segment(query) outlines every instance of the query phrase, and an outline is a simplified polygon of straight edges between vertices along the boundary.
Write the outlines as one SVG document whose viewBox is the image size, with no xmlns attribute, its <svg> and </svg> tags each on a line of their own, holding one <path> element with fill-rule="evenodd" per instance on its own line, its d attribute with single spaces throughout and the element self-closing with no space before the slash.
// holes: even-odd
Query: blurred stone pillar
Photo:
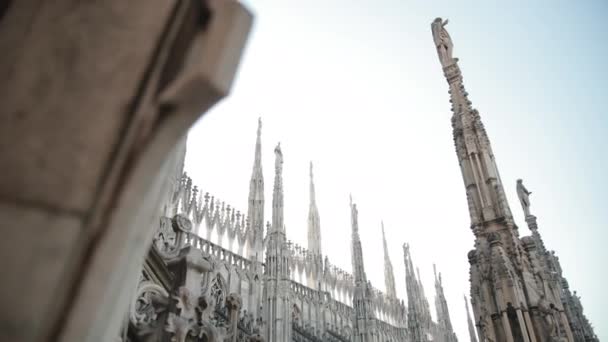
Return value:
<svg viewBox="0 0 608 342">
<path fill-rule="evenodd" d="M 98 2 L 19 0 L 0 10 L 0 143 L 0 228 L 4 235 L 0 242 L 0 260 L 5 276 L 0 286 L 0 341 L 107 341 L 115 337 L 129 302 L 128 297 L 135 286 L 144 255 L 149 247 L 163 197 L 167 192 L 167 175 L 180 161 L 171 153 L 174 146 L 198 118 L 229 92 L 252 22 L 252 15 L 234 0 L 110 0 Z"/>
</svg>

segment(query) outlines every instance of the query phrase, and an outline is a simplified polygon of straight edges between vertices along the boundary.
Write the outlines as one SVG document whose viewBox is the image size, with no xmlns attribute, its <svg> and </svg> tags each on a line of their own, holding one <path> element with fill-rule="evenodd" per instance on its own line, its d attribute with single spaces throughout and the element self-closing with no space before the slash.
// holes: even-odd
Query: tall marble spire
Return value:
<svg viewBox="0 0 608 342">
<path fill-rule="evenodd" d="M 468 328 L 470 339 L 471 342 L 478 342 L 477 339 L 474 325 L 471 318 L 469 310 L 468 301 L 466 295 L 464 295 L 465 309 L 466 309 L 467 319 Z"/>
<path fill-rule="evenodd" d="M 292 315 L 292 304 L 290 298 L 290 253 L 287 246 L 283 217 L 283 201 L 282 170 L 283 156 L 279 144 L 275 149 L 275 173 L 272 208 L 272 223 L 268 231 L 264 279 L 265 285 L 263 291 L 263 307 L 265 320 L 264 333 L 266 341 L 273 342 L 291 341 L 292 327 L 291 321 Z"/>
<path fill-rule="evenodd" d="M 383 222 L 381 222 L 383 242 L 384 258 L 384 271 L 385 281 L 386 293 L 389 298 L 396 298 L 396 289 L 393 268 L 389 255 L 388 249 Z"/>
<path fill-rule="evenodd" d="M 352 197 L 350 198 L 351 214 L 352 236 L 352 257 L 354 284 L 353 303 L 355 314 L 353 317 L 353 342 L 370 342 L 377 341 L 376 330 L 372 300 L 371 284 L 367 280 L 364 265 L 361 242 L 359 235 L 358 222 L 358 212 L 356 206 L 352 201 Z"/>
<path fill-rule="evenodd" d="M 431 327 L 431 317 L 428 308 L 428 303 L 424 295 L 423 288 L 414 268 L 410 252 L 410 246 L 406 242 L 403 246 L 406 282 L 406 286 L 408 303 L 408 313 L 407 317 L 409 334 L 411 341 L 431 341 L 430 331 Z"/>
<path fill-rule="evenodd" d="M 433 38 L 444 75 L 449 86 L 454 144 L 464 182 L 471 221 L 471 227 L 476 238 L 475 249 L 469 252 L 471 291 L 471 302 L 481 340 L 502 341 L 522 341 L 527 342 L 561 340 L 570 342 L 574 341 L 558 291 L 549 291 L 546 281 L 537 279 L 541 273 L 534 239 L 530 237 L 520 238 L 509 207 L 489 139 L 477 110 L 472 108 L 465 89 L 457 58 L 452 57 L 453 43 L 445 27 L 448 22 L 436 17 L 431 26 Z M 548 329 L 544 326 L 550 321 L 553 327 L 560 325 L 562 329 Z M 529 215 L 529 203 L 523 204 L 525 212 Z"/>
<path fill-rule="evenodd" d="M 313 165 L 310 161 L 310 199 L 308 219 L 308 246 L 309 256 L 311 259 L 313 265 L 307 273 L 307 283 L 309 287 L 317 290 L 321 290 L 321 281 L 323 270 L 323 261 L 321 243 L 321 237 L 320 218 L 316 202 L 315 189 L 313 174 Z"/>
<path fill-rule="evenodd" d="M 452 121 L 454 143 L 464 181 L 471 219 L 473 225 L 499 220 L 512 221 L 511 211 L 507 202 L 502 182 L 499 175 L 491 145 L 478 111 L 472 107 L 465 89 L 461 72 L 457 63 L 458 59 L 452 57 L 453 42 L 445 28 L 447 22 L 438 17 L 431 25 L 435 44 L 444 75 L 448 83 L 453 112 Z"/>
<path fill-rule="evenodd" d="M 252 173 L 250 181 L 250 187 L 248 201 L 248 213 L 249 225 L 248 240 L 249 246 L 248 253 L 248 257 L 259 262 L 263 261 L 264 217 L 264 181 L 262 168 L 261 147 L 261 136 L 262 122 L 260 117 L 258 121 L 257 136 L 256 140 L 254 161 Z"/>
<path fill-rule="evenodd" d="M 313 176 L 313 165 L 310 161 L 310 199 L 308 219 L 308 250 L 319 257 L 322 253 L 321 244 L 321 239 L 320 218 L 316 202 L 315 193 L 315 188 Z"/>
<path fill-rule="evenodd" d="M 271 230 L 281 232 L 284 236 L 285 232 L 284 222 L 283 193 L 282 168 L 283 161 L 283 157 L 279 143 L 275 148 L 275 174 L 273 191 L 272 208 L 272 219 Z"/>
<path fill-rule="evenodd" d="M 452 326 L 447 303 L 445 296 L 442 282 L 441 273 L 437 273 L 435 264 L 433 264 L 434 275 L 435 281 L 435 287 L 436 293 L 435 302 L 437 317 L 438 329 L 438 333 L 442 335 L 440 339 L 441 341 L 450 342 L 457 342 L 457 338 Z"/>
<path fill-rule="evenodd" d="M 359 283 L 367 283 L 367 279 L 364 267 L 362 251 L 361 243 L 359 235 L 358 220 L 358 211 L 355 203 L 352 202 L 352 197 L 350 198 L 351 214 L 352 240 L 352 256 L 353 274 L 356 286 Z"/>
</svg>

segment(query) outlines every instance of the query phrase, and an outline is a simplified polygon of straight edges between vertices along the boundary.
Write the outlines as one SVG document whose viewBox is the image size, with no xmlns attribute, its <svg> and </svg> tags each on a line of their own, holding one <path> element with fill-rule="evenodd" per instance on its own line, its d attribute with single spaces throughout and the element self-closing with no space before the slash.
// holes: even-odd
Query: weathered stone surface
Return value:
<svg viewBox="0 0 608 342">
<path fill-rule="evenodd" d="M 75 2 L 69 1 L 15 1 L 6 14 L 7 19 L 0 22 L 0 50 L 12 52 L 0 55 L 0 100 L 3 104 L 0 119 L 0 168 L 4 171 L 0 181 L 0 196 L 43 205 L 53 208 L 83 213 L 90 208 L 99 191 L 100 181 L 129 120 L 130 107 L 137 102 L 137 91 L 153 56 L 155 47 L 167 21 L 175 2 L 158 0 L 133 1 Z"/>
<path fill-rule="evenodd" d="M 66 278 L 71 261 L 72 246 L 76 242 L 81 230 L 80 218 L 69 215 L 46 211 L 36 208 L 16 206 L 12 204 L 0 203 L 0 229 L 3 233 L 0 243 L 0 259 L 3 265 L 2 289 L 0 296 L 0 340 L 7 341 L 33 340 L 39 330 L 44 329 L 45 317 L 70 291 L 69 282 Z"/>
<path fill-rule="evenodd" d="M 194 121 L 229 92 L 252 21 L 251 15 L 236 1 L 150 0 L 89 2 L 14 0 L 0 21 L 0 98 L 2 105 L 0 120 L 0 168 L 4 171 L 0 183 L 0 196 L 11 230 L 0 246 L 9 255 L 2 258 L 2 267 L 15 276 L 2 282 L 3 308 L 19 307 L 12 312 L 4 309 L 2 322 L 12 341 L 54 339 L 70 341 L 107 340 L 117 331 L 139 268 L 152 237 L 152 227 L 167 187 L 163 172 L 175 166 L 165 158 Z M 70 218 L 69 224 L 55 224 L 53 216 Z M 51 213 L 41 221 L 28 211 Z M 18 293 L 28 299 L 15 302 L 13 296 Z M 64 296 L 64 291 L 72 291 L 69 297 Z M 27 269 L 27 276 L 19 277 Z"/>
</svg>

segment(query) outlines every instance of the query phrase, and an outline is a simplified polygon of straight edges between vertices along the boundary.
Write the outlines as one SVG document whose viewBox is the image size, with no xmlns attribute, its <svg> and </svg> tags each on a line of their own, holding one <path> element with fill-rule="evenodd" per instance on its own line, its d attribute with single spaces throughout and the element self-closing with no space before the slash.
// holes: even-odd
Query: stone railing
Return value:
<svg viewBox="0 0 608 342">
<path fill-rule="evenodd" d="M 335 331 L 329 329 L 325 331 L 321 337 L 317 336 L 312 328 L 308 327 L 304 327 L 299 324 L 294 322 L 292 325 L 293 331 L 293 341 L 298 342 L 352 342 L 349 338 Z"/>
<path fill-rule="evenodd" d="M 176 257 L 180 250 L 188 246 L 191 246 L 201 251 L 203 255 L 207 255 L 213 260 L 219 262 L 225 262 L 230 265 L 234 266 L 238 269 L 246 271 L 253 271 L 254 265 L 252 261 L 211 242 L 199 236 L 193 232 L 191 220 L 179 213 L 172 218 L 162 217 L 160 223 L 160 227 L 154 238 L 153 245 L 158 252 L 166 261 Z"/>
<path fill-rule="evenodd" d="M 293 244 L 289 241 L 288 246 L 291 255 L 290 266 L 292 274 L 304 274 L 306 278 L 310 277 L 316 281 L 321 281 L 323 288 L 331 292 L 339 292 L 344 294 L 345 296 L 350 297 L 354 288 L 354 279 L 350 273 L 330 263 L 329 258 L 310 252 L 305 248 L 297 244 Z"/>
<path fill-rule="evenodd" d="M 192 232 L 205 237 L 205 240 L 210 241 L 214 232 L 217 234 L 217 244 L 229 250 L 233 250 L 233 246 L 235 241 L 237 242 L 237 254 L 242 255 L 246 244 L 253 245 L 256 239 L 261 239 L 263 242 L 263 228 L 255 231 L 249 227 L 249 221 L 245 214 L 215 197 L 203 192 L 195 185 L 194 186 L 192 180 L 185 172 L 176 184 L 165 208 L 165 216 L 172 217 L 179 214 L 189 219 L 192 224 Z M 224 237 L 227 236 L 227 244 L 224 244 Z"/>
<path fill-rule="evenodd" d="M 354 286 L 353 276 L 348 272 L 332 264 L 326 256 L 323 260 L 322 256 L 312 253 L 300 245 L 289 242 L 287 245 L 291 255 L 290 268 L 296 284 L 300 284 L 297 280 L 296 274 L 304 274 L 306 278 L 311 277 L 316 281 L 320 280 L 323 289 L 332 294 L 342 295 L 346 298 L 352 297 Z M 402 300 L 395 298 L 390 298 L 382 291 L 372 286 L 372 293 L 373 297 L 372 302 L 374 310 L 380 314 L 382 320 L 387 320 L 391 324 L 399 326 L 406 324 L 406 307 Z M 333 297 L 335 301 L 342 302 L 343 298 Z M 349 301 L 345 299 L 345 305 L 350 305 Z M 310 289 L 304 286 L 302 288 Z"/>
<path fill-rule="evenodd" d="M 312 300 L 318 298 L 319 295 L 323 296 L 323 300 L 327 297 L 328 300 L 329 296 L 326 292 L 321 292 L 306 286 L 295 281 L 291 281 L 290 284 L 290 288 L 294 295 L 301 297 L 307 298 Z"/>
<path fill-rule="evenodd" d="M 190 245 L 200 250 L 211 257 L 214 261 L 223 261 L 230 265 L 232 265 L 241 270 L 248 271 L 253 271 L 253 262 L 231 251 L 213 243 L 193 233 L 187 233 L 184 238 L 186 245 Z"/>
<path fill-rule="evenodd" d="M 403 326 L 399 327 L 393 325 L 378 319 L 376 319 L 376 326 L 381 337 L 383 341 L 406 341 L 407 336 L 408 332 L 407 327 Z"/>
</svg>

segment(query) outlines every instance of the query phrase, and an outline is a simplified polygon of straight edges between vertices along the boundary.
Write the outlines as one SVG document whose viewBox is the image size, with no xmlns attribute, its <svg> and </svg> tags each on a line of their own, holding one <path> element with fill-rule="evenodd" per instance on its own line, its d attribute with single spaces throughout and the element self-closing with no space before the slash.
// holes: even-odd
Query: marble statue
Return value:
<svg viewBox="0 0 608 342">
<path fill-rule="evenodd" d="M 521 203 L 524 213 L 526 217 L 530 215 L 530 205 L 529 196 L 532 192 L 528 191 L 524 185 L 522 179 L 518 179 L 516 188 L 517 190 L 517 194 Z"/>
<path fill-rule="evenodd" d="M 444 26 L 448 24 L 448 20 L 443 21 L 441 18 L 436 18 L 431 25 L 433 37 L 440 61 L 443 67 L 450 65 L 454 59 L 452 56 L 453 44 L 451 38 Z"/>
</svg>

